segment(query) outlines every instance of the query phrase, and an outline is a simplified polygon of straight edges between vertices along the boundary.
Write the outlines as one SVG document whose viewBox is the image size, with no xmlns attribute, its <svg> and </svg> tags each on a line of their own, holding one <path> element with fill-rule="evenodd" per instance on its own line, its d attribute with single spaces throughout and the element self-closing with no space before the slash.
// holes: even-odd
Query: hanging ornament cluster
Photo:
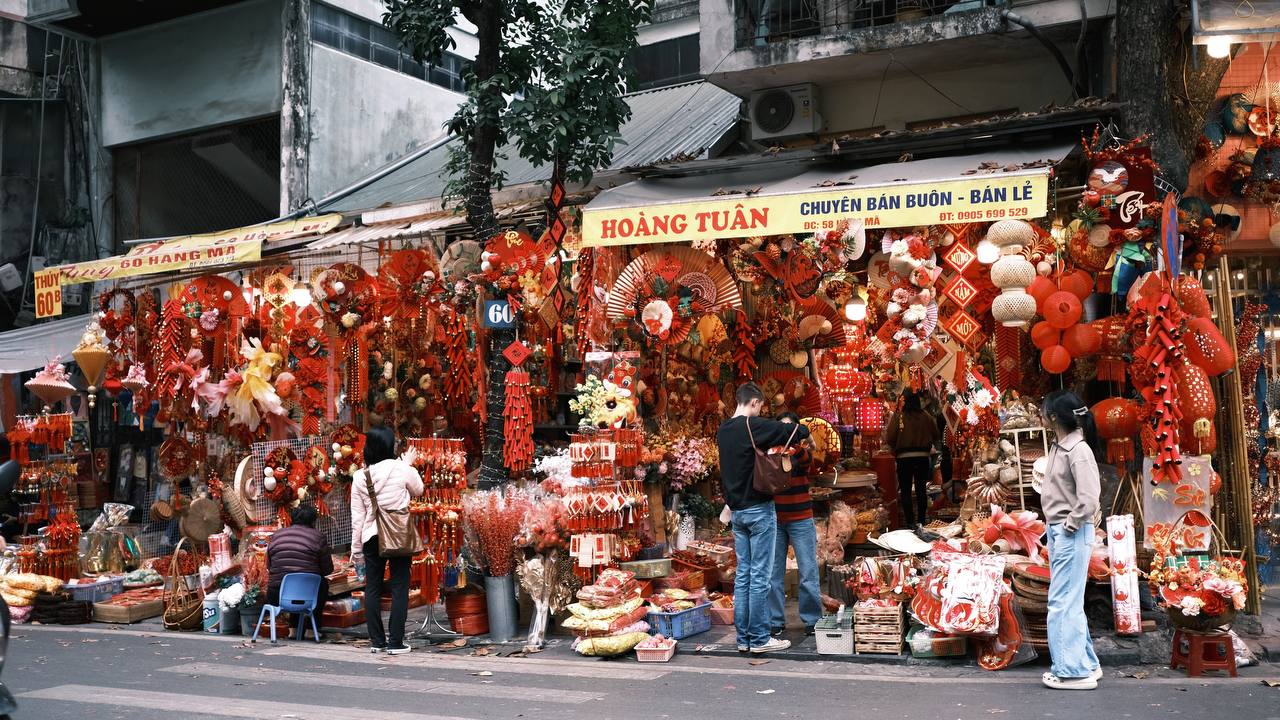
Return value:
<svg viewBox="0 0 1280 720">
<path fill-rule="evenodd" d="M 470 400 L 471 393 L 474 387 L 475 358 L 469 347 L 469 333 L 466 319 L 463 313 L 450 311 L 443 314 L 439 330 L 449 365 L 449 371 L 443 378 L 444 397 L 452 406 L 465 406 Z"/>
<path fill-rule="evenodd" d="M 742 298 L 738 285 L 723 265 L 707 254 L 687 246 L 646 252 L 627 265 L 609 290 L 606 312 L 610 320 L 640 330 L 643 338 L 654 344 L 676 346 L 688 338 L 697 321 L 704 315 L 742 308 Z"/>
<path fill-rule="evenodd" d="M 346 424 L 336 429 L 331 436 L 332 467 L 338 476 L 350 477 L 365 464 L 363 454 L 366 438 L 354 424 Z"/>
<path fill-rule="evenodd" d="M 1181 453 L 1179 439 L 1182 416 L 1176 369 L 1183 359 L 1183 344 L 1179 337 L 1178 327 L 1183 315 L 1159 276 L 1152 274 L 1147 277 L 1139 302 L 1131 304 L 1137 324 L 1144 326 L 1144 335 L 1135 342 L 1134 360 L 1142 365 L 1141 373 L 1135 370 L 1134 381 L 1141 391 L 1149 409 L 1151 430 L 1149 439 L 1144 438 L 1144 449 L 1153 459 L 1152 483 L 1170 482 L 1176 485 L 1181 479 Z"/>
<path fill-rule="evenodd" d="M 1005 327 L 1023 327 L 1033 319 L 1037 311 L 1037 301 L 1025 291 L 1037 276 L 1035 268 L 1023 253 L 1036 242 L 1037 233 L 1030 224 L 1020 220 L 1003 220 L 993 224 L 988 230 L 986 240 L 1000 249 L 1000 256 L 991 269 L 991 281 L 1002 293 L 993 300 L 992 311 L 995 320 Z"/>
<path fill-rule="evenodd" d="M 359 265 L 352 263 L 338 263 L 319 272 L 312 278 L 311 289 L 313 300 L 336 335 L 329 352 L 331 363 L 345 360 L 344 388 L 349 405 L 358 416 L 363 416 L 368 386 L 368 337 L 381 318 L 377 316 L 378 304 L 378 286 L 372 277 Z"/>
<path fill-rule="evenodd" d="M 414 452 L 413 465 L 423 477 L 424 494 L 410 503 L 411 512 L 416 518 L 426 553 L 425 563 L 422 569 L 421 588 L 429 603 L 438 600 L 445 569 L 459 562 L 464 538 L 462 493 L 466 488 L 466 455 L 463 441 L 459 439 L 431 438 L 409 438 L 408 445 Z"/>
<path fill-rule="evenodd" d="M 929 338 L 938 325 L 938 310 L 934 285 L 941 273 L 937 265 L 933 246 L 927 234 L 913 233 L 904 235 L 891 231 L 885 234 L 882 240 L 883 251 L 888 255 L 888 270 L 900 279 L 892 288 L 886 310 L 886 320 L 876 335 L 886 346 L 891 348 L 895 359 L 908 363 L 919 363 L 927 356 L 930 348 Z"/>
<path fill-rule="evenodd" d="M 1073 359 L 1097 352 L 1101 346 L 1102 338 L 1098 330 L 1090 324 L 1080 322 L 1083 315 L 1083 301 L 1091 294 L 1093 287 L 1092 276 L 1086 271 L 1078 269 L 1059 276 L 1056 281 L 1037 275 L 1028 288 L 1030 294 L 1037 300 L 1039 313 L 1045 318 L 1032 327 L 1031 338 L 1036 347 L 1041 350 L 1041 365 L 1048 373 L 1059 374 L 1066 372 Z"/>
</svg>

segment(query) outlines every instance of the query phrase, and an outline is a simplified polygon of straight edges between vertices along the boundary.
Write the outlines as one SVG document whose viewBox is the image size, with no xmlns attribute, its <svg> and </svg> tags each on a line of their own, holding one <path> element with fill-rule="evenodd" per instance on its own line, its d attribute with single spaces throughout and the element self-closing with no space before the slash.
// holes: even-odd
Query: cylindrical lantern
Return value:
<svg viewBox="0 0 1280 720">
<path fill-rule="evenodd" d="M 1112 397 L 1097 403 L 1092 409 L 1096 423 L 1099 437 L 1107 441 L 1107 459 L 1111 464 L 1120 466 L 1136 458 L 1134 440 L 1139 430 L 1139 416 L 1137 404 L 1128 399 Z"/>
<path fill-rule="evenodd" d="M 863 436 L 873 436 L 878 434 L 883 430 L 885 421 L 885 409 L 881 400 L 876 397 L 864 397 L 858 403 L 855 415 L 857 429 Z"/>
</svg>

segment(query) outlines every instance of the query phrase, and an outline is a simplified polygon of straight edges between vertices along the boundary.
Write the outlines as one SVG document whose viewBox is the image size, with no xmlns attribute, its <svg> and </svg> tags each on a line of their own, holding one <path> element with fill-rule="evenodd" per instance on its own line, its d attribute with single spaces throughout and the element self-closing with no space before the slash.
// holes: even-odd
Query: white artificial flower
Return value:
<svg viewBox="0 0 1280 720">
<path fill-rule="evenodd" d="M 993 404 L 994 398 L 991 392 L 985 388 L 983 388 L 974 393 L 973 401 L 976 406 L 980 408 L 988 408 Z"/>
<path fill-rule="evenodd" d="M 977 412 L 969 412 L 966 417 L 967 424 L 976 426 L 979 422 L 980 419 Z"/>
<path fill-rule="evenodd" d="M 910 247 L 907 241 L 903 239 L 895 240 L 890 247 L 890 255 L 907 255 L 910 251 Z"/>
<path fill-rule="evenodd" d="M 1204 604 L 1199 598 L 1189 595 L 1182 598 L 1179 605 L 1183 615 L 1188 616 L 1196 616 L 1200 614 L 1200 611 Z"/>
<path fill-rule="evenodd" d="M 907 326 L 913 327 L 924 321 L 927 316 L 927 310 L 924 305 L 916 304 L 912 304 L 903 312 L 902 323 Z"/>
</svg>

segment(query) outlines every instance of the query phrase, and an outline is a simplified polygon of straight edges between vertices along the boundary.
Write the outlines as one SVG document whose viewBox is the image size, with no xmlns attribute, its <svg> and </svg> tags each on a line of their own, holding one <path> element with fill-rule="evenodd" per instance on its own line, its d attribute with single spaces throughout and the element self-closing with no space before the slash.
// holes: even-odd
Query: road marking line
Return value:
<svg viewBox="0 0 1280 720">
<path fill-rule="evenodd" d="M 347 675 L 334 673 L 313 673 L 262 667 L 248 667 L 203 663 L 189 663 L 183 665 L 161 668 L 162 672 L 238 679 L 259 678 L 275 683 L 280 682 L 307 685 L 340 686 L 359 689 L 454 695 L 469 697 L 481 696 L 535 702 L 579 704 L 607 697 L 602 693 L 515 686 L 482 685 L 478 682 L 455 682 Z"/>
<path fill-rule="evenodd" d="M 374 717 L 384 720 L 474 720 L 457 716 L 442 716 L 348 707 L 308 705 L 296 703 L 246 699 L 222 696 L 217 697 L 192 695 L 188 693 L 170 693 L 69 684 L 23 693 L 17 697 L 34 700 L 48 700 L 143 709 L 172 711 L 176 708 L 186 708 L 194 714 L 232 717 L 253 720 L 278 720 L 283 717 L 301 720 L 367 720 Z"/>
<path fill-rule="evenodd" d="M 288 644 L 261 650 L 263 656 L 297 657 L 377 666 L 381 664 L 436 668 L 445 670 L 490 671 L 497 673 L 527 674 L 557 676 L 571 675 L 580 678 L 612 679 L 636 681 L 648 681 L 666 677 L 667 669 L 658 670 L 633 663 L 611 663 L 587 660 L 561 660 L 546 658 L 490 658 L 419 652 L 400 656 L 374 656 L 354 649 L 312 644 Z"/>
</svg>

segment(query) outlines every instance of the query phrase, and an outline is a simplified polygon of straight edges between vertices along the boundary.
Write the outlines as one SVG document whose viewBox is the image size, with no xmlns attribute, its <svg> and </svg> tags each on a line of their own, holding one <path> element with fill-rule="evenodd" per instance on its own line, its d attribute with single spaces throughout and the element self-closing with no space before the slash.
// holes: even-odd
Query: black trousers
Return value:
<svg viewBox="0 0 1280 720">
<path fill-rule="evenodd" d="M 927 456 L 902 458 L 896 460 L 897 481 L 899 486 L 900 504 L 905 527 L 912 528 L 917 524 L 925 521 L 928 496 L 927 487 L 931 479 L 932 469 L 931 459 Z M 915 496 L 913 501 L 913 487 Z"/>
<path fill-rule="evenodd" d="M 366 623 L 371 643 L 376 647 L 400 647 L 404 645 L 405 624 L 407 620 L 410 574 L 412 557 L 385 558 L 379 555 L 378 539 L 376 535 L 363 545 L 366 575 L 364 596 Z M 389 636 L 383 625 L 381 613 L 381 600 L 384 589 L 384 571 L 390 565 L 389 579 L 385 584 L 391 595 L 391 602 Z"/>
</svg>

